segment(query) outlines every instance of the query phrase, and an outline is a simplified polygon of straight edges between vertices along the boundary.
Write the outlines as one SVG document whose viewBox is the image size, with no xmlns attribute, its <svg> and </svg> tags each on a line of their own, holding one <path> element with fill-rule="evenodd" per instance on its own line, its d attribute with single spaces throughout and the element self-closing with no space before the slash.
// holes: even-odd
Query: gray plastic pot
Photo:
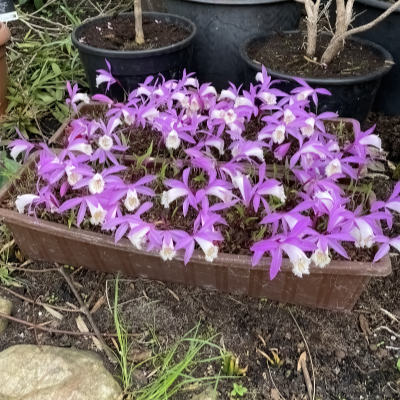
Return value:
<svg viewBox="0 0 400 400">
<path fill-rule="evenodd" d="M 368 114 L 371 109 L 382 78 L 391 70 L 393 61 L 391 54 L 381 46 L 369 41 L 356 38 L 350 38 L 352 40 L 369 47 L 373 51 L 378 54 L 385 60 L 385 64 L 379 69 L 371 73 L 359 76 L 340 78 L 310 78 L 301 76 L 311 87 L 318 88 L 324 88 L 330 91 L 332 96 L 319 95 L 318 114 L 327 111 L 338 112 L 340 117 L 347 117 L 354 118 L 362 122 L 366 120 Z M 241 46 L 241 56 L 247 65 L 246 76 L 244 82 L 247 83 L 254 82 L 256 73 L 262 70 L 261 64 L 257 63 L 250 59 L 247 53 L 247 49 L 255 42 L 267 42 L 269 35 L 250 39 Z M 289 92 L 299 85 L 293 80 L 293 76 L 280 71 L 272 70 L 266 64 L 267 71 L 273 79 L 282 80 L 275 87 L 287 92 Z M 297 33 L 299 31 L 288 31 L 283 34 Z"/>
<path fill-rule="evenodd" d="M 380 111 L 388 115 L 400 115 L 400 8 L 373 28 L 362 33 L 358 36 L 372 41 L 381 45 L 385 48 L 392 54 L 395 64 L 392 69 L 383 79 L 373 107 L 376 111 Z M 352 24 L 355 27 L 368 23 L 383 13 L 388 8 L 393 4 L 391 2 L 372 0 L 357 0 L 354 6 L 354 10 L 357 17 Z"/>
<path fill-rule="evenodd" d="M 219 90 L 227 87 L 229 81 L 240 85 L 244 78 L 244 71 L 245 67 L 239 55 L 239 47 L 247 38 L 275 31 L 294 29 L 298 27 L 301 14 L 302 6 L 294 1 L 286 0 L 165 0 L 169 12 L 185 16 L 194 22 L 198 29 L 194 43 L 195 49 L 193 59 L 193 68 L 202 82 L 212 82 Z"/>
<path fill-rule="evenodd" d="M 184 69 L 191 70 L 191 63 L 193 51 L 193 42 L 196 32 L 196 27 L 190 20 L 176 15 L 154 12 L 144 12 L 143 16 L 182 26 L 186 28 L 189 33 L 187 38 L 177 43 L 167 46 L 159 48 L 146 50 L 126 51 L 110 50 L 93 47 L 81 42 L 80 38 L 84 36 L 87 27 L 101 20 L 110 19 L 110 17 L 102 17 L 93 19 L 76 28 L 72 34 L 72 42 L 78 48 L 81 60 L 84 66 L 91 93 L 103 93 L 104 89 L 104 85 L 99 88 L 96 87 L 96 71 L 99 69 L 106 69 L 105 58 L 110 62 L 113 76 L 117 79 L 121 86 L 115 84 L 111 88 L 111 97 L 122 100 L 124 96 L 124 90 L 128 92 L 136 88 L 138 84 L 143 82 L 148 75 L 154 75 L 161 74 L 167 79 L 177 79 L 181 77 Z"/>
</svg>

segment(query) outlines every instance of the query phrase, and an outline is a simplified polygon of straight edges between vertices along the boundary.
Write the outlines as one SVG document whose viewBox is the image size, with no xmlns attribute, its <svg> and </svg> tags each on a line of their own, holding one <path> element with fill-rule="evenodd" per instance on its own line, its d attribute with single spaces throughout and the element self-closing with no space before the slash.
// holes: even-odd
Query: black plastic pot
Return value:
<svg viewBox="0 0 400 400">
<path fill-rule="evenodd" d="M 356 38 L 350 38 L 352 40 L 369 47 L 378 54 L 385 60 L 385 64 L 378 70 L 371 73 L 355 77 L 337 78 L 310 78 L 301 76 L 311 87 L 327 88 L 332 94 L 332 96 L 319 95 L 318 113 L 329 111 L 338 112 L 339 116 L 355 118 L 361 122 L 365 121 L 373 103 L 381 81 L 382 77 L 389 72 L 392 67 L 393 59 L 388 51 L 379 45 L 369 41 Z M 245 83 L 254 82 L 256 73 L 261 71 L 261 64 L 250 59 L 247 53 L 248 48 L 258 42 L 266 42 L 271 35 L 250 39 L 243 44 L 240 49 L 241 55 L 247 66 Z M 277 79 L 282 81 L 275 86 L 285 92 L 289 92 L 298 85 L 293 79 L 293 76 L 277 71 L 272 70 L 265 66 L 273 79 Z M 284 34 L 291 34 L 296 33 L 299 31 L 288 31 Z"/>
<path fill-rule="evenodd" d="M 378 24 L 373 28 L 360 34 L 360 37 L 370 40 L 383 46 L 392 54 L 395 64 L 392 69 L 383 79 L 373 107 L 375 110 L 383 112 L 388 115 L 400 115 L 400 9 L 397 9 L 394 13 Z M 352 24 L 355 27 L 368 23 L 383 13 L 388 8 L 393 4 L 391 2 L 372 0 L 357 0 L 354 6 L 354 10 L 357 17 Z"/>
<path fill-rule="evenodd" d="M 166 0 L 167 9 L 170 12 L 182 15 L 194 21 L 198 29 L 194 44 L 195 50 L 193 61 L 193 66 L 200 80 L 204 82 L 212 82 L 219 90 L 227 87 L 229 81 L 240 85 L 244 78 L 245 67 L 239 55 L 239 47 L 247 38 L 276 31 L 288 30 L 297 28 L 300 20 L 302 6 L 294 1 L 286 0 Z"/>
<path fill-rule="evenodd" d="M 185 68 L 190 72 L 193 49 L 193 42 L 196 32 L 196 26 L 189 20 L 183 17 L 170 14 L 154 12 L 144 12 L 143 16 L 182 26 L 190 32 L 185 40 L 171 45 L 155 49 L 132 51 L 125 51 L 109 50 L 98 48 L 81 43 L 80 39 L 85 35 L 85 31 L 89 25 L 95 24 L 102 20 L 108 19 L 111 17 L 102 17 L 93 19 L 75 29 L 72 34 L 72 42 L 78 49 L 86 74 L 89 84 L 91 93 L 100 93 L 104 91 L 104 84 L 99 88 L 96 87 L 96 71 L 99 69 L 106 69 L 105 58 L 111 63 L 113 76 L 119 81 L 122 87 L 118 85 L 113 85 L 110 92 L 111 96 L 117 99 L 122 100 L 124 96 L 124 91 L 130 91 L 135 88 L 149 75 L 153 75 L 162 74 L 166 79 L 179 78 Z"/>
</svg>

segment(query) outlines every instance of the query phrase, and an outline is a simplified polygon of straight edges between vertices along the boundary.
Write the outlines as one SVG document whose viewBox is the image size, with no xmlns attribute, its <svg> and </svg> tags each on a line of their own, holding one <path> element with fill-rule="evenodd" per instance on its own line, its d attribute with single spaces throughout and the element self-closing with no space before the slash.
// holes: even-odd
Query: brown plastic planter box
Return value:
<svg viewBox="0 0 400 400">
<path fill-rule="evenodd" d="M 284 259 L 281 271 L 273 281 L 269 280 L 269 258 L 264 258 L 257 267 L 252 267 L 250 256 L 222 254 L 212 263 L 207 262 L 200 251 L 195 251 L 190 263 L 184 267 L 182 255 L 169 262 L 163 262 L 157 253 L 136 250 L 126 238 L 115 244 L 112 236 L 68 227 L 64 225 L 46 221 L 0 207 L 0 216 L 9 227 L 17 244 L 25 255 L 31 259 L 86 267 L 90 269 L 114 273 L 119 271 L 132 276 L 179 283 L 236 294 L 243 294 L 255 297 L 263 297 L 283 302 L 334 310 L 351 310 L 371 278 L 391 274 L 391 264 L 389 256 L 384 257 L 381 261 L 375 264 L 361 262 L 333 261 L 326 268 L 322 269 L 312 266 L 309 275 L 299 278 L 293 275 L 289 261 Z M 0 190 L 0 203 L 4 203 L 13 187 L 11 182 Z M 19 176 L 23 176 L 25 171 L 34 167 L 35 156 L 21 170 Z M 63 127 L 55 134 L 54 139 L 60 139 Z"/>
</svg>

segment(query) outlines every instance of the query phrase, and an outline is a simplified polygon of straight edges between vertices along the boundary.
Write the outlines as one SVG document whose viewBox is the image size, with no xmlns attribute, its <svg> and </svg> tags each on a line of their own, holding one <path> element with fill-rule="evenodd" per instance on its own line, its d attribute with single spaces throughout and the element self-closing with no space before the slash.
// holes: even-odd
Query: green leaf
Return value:
<svg viewBox="0 0 400 400">
<path fill-rule="evenodd" d="M 55 98 L 52 96 L 48 94 L 44 93 L 37 93 L 37 98 L 41 101 L 48 105 L 54 102 Z"/>
<path fill-rule="evenodd" d="M 34 4 L 36 9 L 41 9 L 39 8 L 43 7 L 44 3 L 43 0 L 34 0 Z"/>
<path fill-rule="evenodd" d="M 400 372 L 400 357 L 397 361 L 397 362 L 396 366 L 398 371 Z"/>
<path fill-rule="evenodd" d="M 57 64 L 58 63 L 53 62 L 51 65 L 52 69 L 55 74 L 60 75 L 62 72 L 60 68 Z"/>
<path fill-rule="evenodd" d="M 151 156 L 153 149 L 153 140 L 150 144 L 149 148 L 147 149 L 146 153 L 141 156 L 137 156 L 136 160 L 137 164 L 137 167 L 140 168 L 145 160 Z"/>
<path fill-rule="evenodd" d="M 19 169 L 20 165 L 19 163 L 7 157 L 7 153 L 3 150 L 0 154 L 0 187 L 11 179 Z"/>
</svg>

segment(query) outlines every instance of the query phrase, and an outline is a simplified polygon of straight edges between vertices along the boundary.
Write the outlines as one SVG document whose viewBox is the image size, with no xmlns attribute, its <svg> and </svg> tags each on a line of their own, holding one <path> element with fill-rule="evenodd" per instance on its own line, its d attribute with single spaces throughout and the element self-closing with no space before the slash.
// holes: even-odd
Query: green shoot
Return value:
<svg viewBox="0 0 400 400">
<path fill-rule="evenodd" d="M 248 392 L 248 389 L 240 384 L 234 383 L 233 384 L 233 388 L 231 392 L 231 396 L 233 397 L 237 396 L 242 397 Z"/>
<path fill-rule="evenodd" d="M 135 154 L 136 161 L 136 165 L 137 169 L 143 168 L 146 173 L 147 171 L 147 170 L 145 166 L 143 164 L 151 155 L 153 151 L 153 141 L 152 141 L 149 146 L 149 147 L 145 153 L 140 156 L 136 155 Z"/>
<path fill-rule="evenodd" d="M 221 352 L 222 360 L 222 370 L 225 375 L 230 376 L 242 376 L 246 375 L 249 366 L 243 367 L 240 366 L 240 361 L 239 357 L 230 352 L 223 351 Z"/>
<path fill-rule="evenodd" d="M 217 385 L 220 379 L 229 378 L 221 376 L 202 376 L 198 378 L 193 376 L 198 366 L 216 361 L 221 360 L 221 356 L 216 356 L 207 358 L 201 355 L 203 350 L 209 349 L 220 349 L 220 347 L 212 342 L 215 336 L 207 340 L 201 339 L 198 334 L 199 324 L 191 330 L 181 339 L 162 357 L 158 375 L 156 379 L 148 385 L 134 393 L 132 399 L 139 400 L 148 400 L 171 399 L 177 393 L 194 384 L 213 384 Z M 181 353 L 185 349 L 186 349 L 182 357 L 177 361 L 175 361 L 177 355 Z"/>
<path fill-rule="evenodd" d="M 128 357 L 130 346 L 128 342 L 128 337 L 127 332 L 125 328 L 121 322 L 118 308 L 119 290 L 119 280 L 118 275 L 115 282 L 113 315 L 115 328 L 116 330 L 118 342 L 118 356 L 117 358 L 121 369 L 122 379 L 122 383 L 124 390 L 129 390 L 132 385 L 132 375 L 131 371 L 132 367 L 128 361 Z"/>
</svg>

